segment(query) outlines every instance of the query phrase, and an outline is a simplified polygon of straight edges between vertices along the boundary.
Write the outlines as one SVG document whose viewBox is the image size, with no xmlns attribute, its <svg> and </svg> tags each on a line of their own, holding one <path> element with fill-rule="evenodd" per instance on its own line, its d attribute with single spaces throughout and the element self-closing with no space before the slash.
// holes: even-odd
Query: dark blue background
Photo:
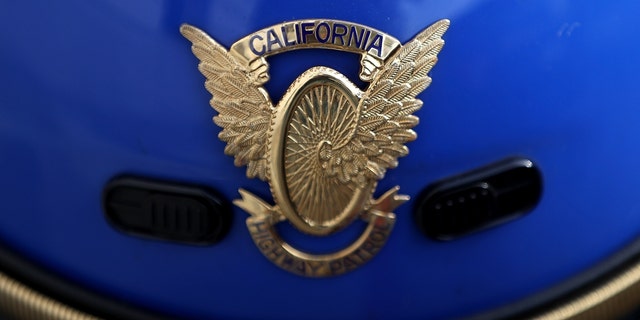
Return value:
<svg viewBox="0 0 640 320">
<path fill-rule="evenodd" d="M 319 1 L 88 1 L 1 1 L 0 6 L 0 239 L 35 262 L 87 287 L 174 315 L 223 318 L 447 318 L 468 315 L 512 302 L 548 287 L 592 266 L 634 239 L 640 231 L 639 108 L 640 34 L 637 21 L 640 11 L 637 1 Z M 516 221 L 448 243 L 426 240 L 412 223 L 412 201 L 397 209 L 397 224 L 386 247 L 370 263 L 350 274 L 330 279 L 305 279 L 285 272 L 270 263 L 255 249 L 244 224 L 247 213 L 234 208 L 235 220 L 228 237 L 216 246 L 194 247 L 133 238 L 115 231 L 105 222 L 100 205 L 101 189 L 110 178 L 123 173 L 204 184 L 219 190 L 232 200 L 241 186 L 270 200 L 267 183 L 245 178 L 245 168 L 234 168 L 232 158 L 223 155 L 224 144 L 216 138 L 220 129 L 210 122 L 214 114 L 189 43 L 177 30 L 182 22 L 199 26 L 226 47 L 251 32 L 287 20 L 319 17 L 347 20 L 377 28 L 404 42 L 438 19 L 452 20 L 439 61 L 431 73 L 434 82 L 420 97 L 424 102 L 417 131 L 419 139 L 408 145 L 412 153 L 378 185 L 378 193 L 400 184 L 402 192 L 413 196 L 433 181 L 513 155 L 528 156 L 540 166 L 545 180 L 542 202 L 532 213 Z M 298 75 L 313 65 L 331 65 L 356 82 L 359 56 L 326 50 L 301 50 L 270 57 L 272 81 L 266 86 L 275 102 Z M 308 237 L 285 229 L 289 240 L 304 246 Z M 341 243 L 340 235 L 326 241 Z"/>
</svg>

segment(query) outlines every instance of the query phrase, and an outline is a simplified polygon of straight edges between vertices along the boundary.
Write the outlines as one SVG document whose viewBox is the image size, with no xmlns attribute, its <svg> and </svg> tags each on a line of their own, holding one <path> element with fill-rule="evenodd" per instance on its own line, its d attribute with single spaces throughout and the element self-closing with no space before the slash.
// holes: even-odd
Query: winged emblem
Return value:
<svg viewBox="0 0 640 320">
<path fill-rule="evenodd" d="M 412 129 L 420 121 L 414 114 L 424 103 L 415 97 L 430 85 L 431 79 L 428 74 L 437 61 L 437 56 L 444 44 L 442 37 L 449 25 L 449 20 L 441 20 L 422 31 L 413 39 L 391 52 L 389 56 L 367 70 L 368 87 L 364 92 L 338 71 L 325 67 L 313 67 L 297 78 L 275 108 L 262 84 L 268 80 L 266 64 L 247 63 L 230 52 L 198 28 L 184 24 L 179 31 L 193 44 L 192 51 L 200 61 L 199 70 L 206 77 L 205 86 L 212 95 L 211 106 L 218 112 L 213 121 L 222 128 L 219 138 L 227 143 L 224 153 L 235 156 L 235 166 L 246 165 L 248 178 L 257 177 L 269 183 L 276 205 L 272 206 L 245 190 L 240 189 L 243 199 L 234 202 L 254 216 L 269 216 L 273 224 L 286 219 L 301 231 L 315 235 L 325 235 L 338 231 L 357 217 L 366 219 L 372 211 L 389 213 L 409 197 L 397 195 L 397 186 L 378 199 L 372 197 L 377 181 L 383 178 L 387 170 L 398 166 L 398 158 L 408 155 L 406 143 L 416 139 L 416 134 Z"/>
<path fill-rule="evenodd" d="M 270 119 L 274 108 L 268 94 L 260 84 L 261 74 L 258 70 L 248 70 L 237 62 L 226 49 L 201 30 L 193 26 L 183 25 L 180 30 L 183 35 L 193 43 L 192 50 L 194 54 L 200 61 L 198 68 L 206 78 L 205 87 L 213 96 L 209 103 L 219 113 L 212 119 L 216 124 L 223 128 L 218 137 L 226 143 L 225 154 L 235 156 L 235 166 L 247 166 L 247 177 L 252 178 L 257 177 L 266 182 L 267 155 L 267 134 L 270 128 Z"/>
</svg>

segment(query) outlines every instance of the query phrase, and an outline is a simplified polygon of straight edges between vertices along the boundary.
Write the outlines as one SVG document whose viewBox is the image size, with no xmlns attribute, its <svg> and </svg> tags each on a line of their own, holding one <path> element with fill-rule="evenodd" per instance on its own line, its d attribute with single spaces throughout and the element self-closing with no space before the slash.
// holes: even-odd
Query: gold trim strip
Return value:
<svg viewBox="0 0 640 320">
<path fill-rule="evenodd" d="M 539 314 L 531 319 L 550 320 L 570 319 L 574 320 L 591 319 L 612 319 L 621 317 L 638 307 L 640 300 L 640 260 L 634 265 L 595 289 L 581 295 L 560 306 Z M 0 272 L 0 310 L 9 317 L 19 319 L 68 319 L 79 320 L 100 319 L 93 316 L 77 310 L 41 294 L 4 274 Z"/>
<path fill-rule="evenodd" d="M 0 273 L 0 310 L 6 315 L 12 318 L 19 319 L 65 319 L 80 320 L 99 319 L 95 317 L 77 310 L 43 295 L 2 273 Z"/>
<path fill-rule="evenodd" d="M 544 320 L 569 319 L 575 320 L 582 319 L 615 319 L 624 316 L 638 307 L 640 300 L 640 261 L 636 261 L 634 265 L 628 268 L 603 284 L 594 289 L 587 292 L 556 308 L 547 311 L 533 318 Z"/>
</svg>

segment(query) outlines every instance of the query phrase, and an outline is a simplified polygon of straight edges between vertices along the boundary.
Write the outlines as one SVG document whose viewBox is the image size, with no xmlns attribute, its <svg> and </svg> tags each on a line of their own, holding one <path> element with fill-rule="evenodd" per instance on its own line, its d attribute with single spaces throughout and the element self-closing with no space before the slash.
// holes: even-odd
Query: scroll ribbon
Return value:
<svg viewBox="0 0 640 320">
<path fill-rule="evenodd" d="M 264 256 L 280 267 L 290 272 L 304 276 L 313 277 L 324 277 L 340 275 L 355 269 L 364 264 L 374 257 L 386 242 L 393 228 L 395 221 L 395 214 L 391 212 L 398 206 L 408 200 L 408 196 L 398 194 L 399 187 L 395 186 L 378 199 L 374 200 L 370 208 L 364 212 L 363 218 L 368 221 L 366 229 L 358 239 L 347 247 L 339 251 L 327 254 L 313 254 L 301 251 L 292 246 L 281 239 L 274 227 L 275 223 L 285 219 L 278 216 L 276 208 L 268 204 L 261 199 L 245 190 L 240 189 L 242 199 L 234 200 L 235 204 L 252 215 L 246 220 L 247 227 L 254 242 Z"/>
</svg>

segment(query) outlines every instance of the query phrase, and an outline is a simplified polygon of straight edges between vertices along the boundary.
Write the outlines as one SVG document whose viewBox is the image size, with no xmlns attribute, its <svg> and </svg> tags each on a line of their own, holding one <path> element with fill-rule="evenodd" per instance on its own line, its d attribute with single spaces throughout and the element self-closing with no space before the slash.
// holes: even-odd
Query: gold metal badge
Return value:
<svg viewBox="0 0 640 320">
<path fill-rule="evenodd" d="M 218 137 L 227 143 L 225 154 L 235 156 L 235 166 L 247 165 L 247 177 L 261 179 L 269 184 L 275 205 L 270 204 L 245 190 L 239 189 L 242 198 L 233 202 L 250 214 L 246 224 L 255 244 L 268 259 L 285 270 L 304 276 L 316 277 L 335 276 L 352 270 L 371 260 L 385 243 L 395 222 L 394 209 L 410 197 L 398 194 L 399 187 L 394 187 L 375 200 L 373 196 L 377 181 L 383 178 L 387 169 L 397 167 L 399 158 L 408 154 L 407 142 L 417 139 L 413 129 L 419 119 L 412 114 L 422 106 L 422 101 L 415 97 L 432 83 L 428 73 L 437 61 L 437 55 L 445 42 L 441 38 L 449 25 L 449 20 L 440 20 L 418 34 L 414 39 L 403 45 L 396 39 L 375 29 L 345 21 L 316 19 L 292 21 L 260 30 L 236 42 L 229 51 L 198 28 L 186 24 L 181 26 L 180 32 L 193 43 L 192 51 L 200 61 L 199 69 L 206 78 L 205 87 L 213 95 L 210 104 L 219 114 L 212 119 L 222 130 Z M 325 67 L 313 67 L 298 77 L 275 107 L 262 85 L 269 80 L 267 56 L 299 48 L 328 48 L 362 54 L 359 78 L 370 83 L 364 92 L 338 71 Z M 282 240 L 273 226 L 286 220 L 302 232 L 317 236 L 323 236 L 339 231 L 357 218 L 367 221 L 367 227 L 361 236 L 347 248 L 330 254 L 314 254 L 300 251 Z"/>
</svg>

